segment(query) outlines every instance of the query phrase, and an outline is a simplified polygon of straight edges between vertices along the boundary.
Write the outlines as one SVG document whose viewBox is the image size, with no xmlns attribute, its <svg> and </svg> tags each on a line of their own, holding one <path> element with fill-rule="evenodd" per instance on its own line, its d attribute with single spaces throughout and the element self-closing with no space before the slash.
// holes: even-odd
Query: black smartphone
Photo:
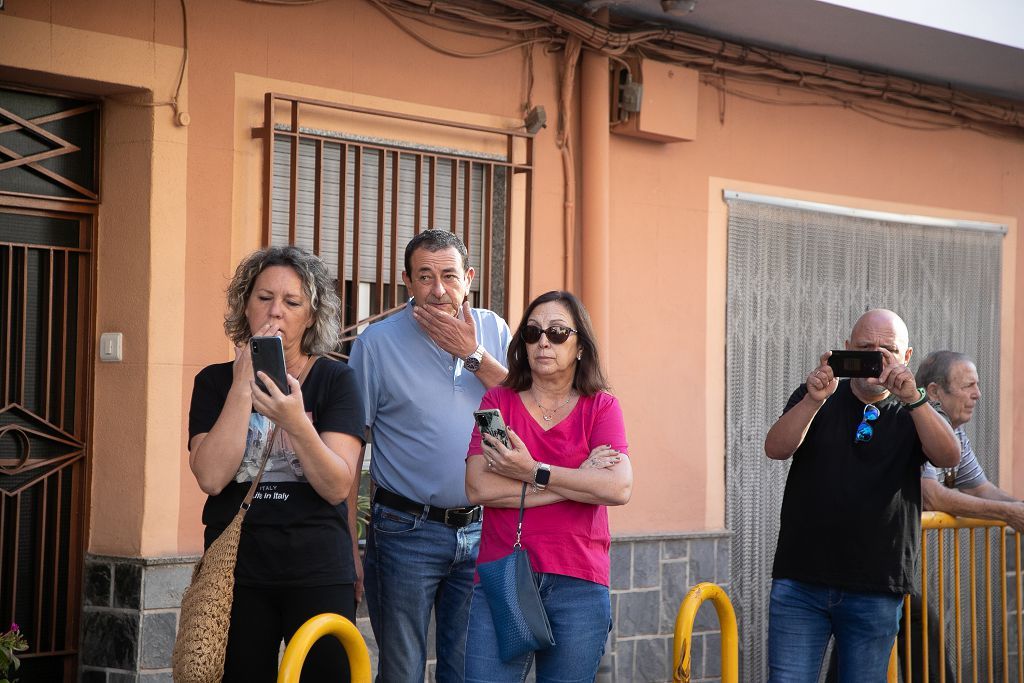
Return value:
<svg viewBox="0 0 1024 683">
<path fill-rule="evenodd" d="M 254 377 L 257 384 L 261 391 L 268 393 L 267 388 L 261 380 L 255 374 L 260 371 L 268 374 L 283 394 L 290 394 L 290 388 L 287 381 L 287 374 L 282 341 L 278 336 L 255 336 L 250 339 L 250 346 Z"/>
<path fill-rule="evenodd" d="M 512 446 L 507 433 L 507 428 L 498 409 L 486 409 L 473 412 L 475 420 L 482 434 L 489 434 L 501 441 L 510 450 Z"/>
<path fill-rule="evenodd" d="M 836 377 L 879 377 L 883 368 L 883 357 L 881 351 L 861 351 L 833 350 L 828 360 L 828 364 Z"/>
</svg>

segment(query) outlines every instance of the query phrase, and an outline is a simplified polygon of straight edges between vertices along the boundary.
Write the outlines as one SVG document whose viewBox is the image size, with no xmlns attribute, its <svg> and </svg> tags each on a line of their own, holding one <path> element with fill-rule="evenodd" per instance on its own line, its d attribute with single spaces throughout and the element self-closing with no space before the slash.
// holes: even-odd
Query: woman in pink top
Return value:
<svg viewBox="0 0 1024 683">
<path fill-rule="evenodd" d="M 523 482 L 529 484 L 521 539 L 540 581 L 540 590 L 556 645 L 509 662 L 501 661 L 490 610 L 479 584 L 475 589 L 471 606 L 466 665 L 466 682 L 523 681 L 536 658 L 537 681 L 594 681 L 611 623 L 610 598 L 609 526 L 606 506 L 625 504 L 631 496 L 632 476 L 621 409 L 616 399 L 607 391 L 588 314 L 574 294 L 552 290 L 530 303 L 508 350 L 509 373 L 504 383 L 485 393 L 480 409 L 498 408 L 507 424 L 512 450 L 475 430 L 468 449 L 466 487 L 471 502 L 486 506 L 478 560 L 481 564 L 509 554 L 514 542 Z"/>
</svg>

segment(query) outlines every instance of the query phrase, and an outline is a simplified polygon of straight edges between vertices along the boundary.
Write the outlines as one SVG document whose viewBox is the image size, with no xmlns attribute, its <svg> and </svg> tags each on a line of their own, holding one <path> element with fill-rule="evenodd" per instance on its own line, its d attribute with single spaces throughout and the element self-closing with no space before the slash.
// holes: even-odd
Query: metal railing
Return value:
<svg viewBox="0 0 1024 683">
<path fill-rule="evenodd" d="M 1009 630 L 1011 615 L 1008 611 L 1006 583 L 1007 561 L 1006 524 L 1000 521 L 958 517 L 938 512 L 924 512 L 922 516 L 921 564 L 922 592 L 919 608 L 921 620 L 920 634 L 915 634 L 911 627 L 911 598 L 905 598 L 903 638 L 904 652 L 911 653 L 914 639 L 920 637 L 920 662 L 910 656 L 903 657 L 904 680 L 911 681 L 915 665 L 920 667 L 920 680 L 946 682 L 949 648 L 955 655 L 954 675 L 956 680 L 985 681 L 1010 680 Z M 946 643 L 947 590 L 953 590 L 953 643 Z M 1022 602 L 1017 599 L 1013 616 L 1016 623 L 1016 653 L 1022 652 Z M 1016 595 L 1021 596 L 1021 537 L 1015 533 Z M 965 592 L 961 568 L 961 543 L 965 529 L 967 537 L 967 588 Z M 993 537 L 998 543 L 995 559 L 1001 584 L 996 591 L 993 586 Z M 939 671 L 930 671 L 929 649 L 938 647 Z M 938 616 L 937 643 L 931 642 L 928 622 Z M 936 565 L 930 572 L 929 559 L 930 536 L 934 536 Z M 946 565 L 946 547 L 952 541 L 952 581 Z M 1017 656 L 1017 681 L 1024 681 L 1024 659 Z M 936 591 L 935 600 L 928 600 L 933 576 Z M 993 598 L 998 595 L 999 613 L 993 614 Z M 980 529 L 983 537 L 979 553 L 977 536 Z M 1002 667 L 996 669 L 996 647 Z M 964 663 L 969 663 L 969 671 L 964 671 Z M 964 625 L 964 615 L 968 615 L 968 624 Z M 983 587 L 979 598 L 979 580 Z M 984 628 L 979 632 L 979 618 Z M 966 591 L 967 605 L 962 604 Z M 984 664 L 984 671 L 980 671 L 979 663 Z"/>
<path fill-rule="evenodd" d="M 887 674 L 887 683 L 896 683 L 901 665 L 905 681 L 913 681 L 914 668 L 920 666 L 920 680 L 946 683 L 949 650 L 956 654 L 952 675 L 958 681 L 1000 681 L 1010 682 L 1010 626 L 1015 625 L 1016 680 L 1024 683 L 1024 620 L 1024 601 L 1015 599 L 1012 614 L 1008 609 L 1006 523 L 999 521 L 959 517 L 937 512 L 924 512 L 922 518 L 921 561 L 922 591 L 920 605 L 911 606 L 911 597 L 905 597 L 901 642 L 894 643 Z M 736 617 L 729 597 L 719 585 L 701 582 L 690 589 L 677 612 L 672 657 L 672 681 L 687 683 L 691 680 L 691 650 L 693 625 L 700 606 L 709 599 L 714 604 L 722 630 L 722 683 L 738 682 L 738 635 Z M 1022 543 L 1020 534 L 1014 534 L 1014 595 L 1023 596 L 1021 571 Z M 953 595 L 953 643 L 946 643 L 947 594 L 950 589 Z M 961 568 L 961 541 L 966 530 L 968 575 L 965 588 Z M 937 646 L 939 671 L 930 671 L 929 650 Z M 912 609 L 920 609 L 921 625 L 917 635 L 911 625 Z M 928 623 L 938 618 L 937 643 L 930 641 Z M 995 560 L 1001 584 L 996 592 L 993 586 L 993 564 Z M 946 550 L 952 541 L 952 570 L 947 569 Z M 933 613 L 928 605 L 931 585 L 936 588 Z M 911 656 L 915 637 L 920 641 L 919 659 Z M 935 540 L 935 566 L 933 571 L 929 558 L 931 543 Z M 906 654 L 898 664 L 897 652 L 901 643 Z M 999 544 L 994 555 L 992 545 L 994 537 Z M 998 612 L 993 612 L 993 602 L 997 595 Z M 963 614 L 969 615 L 967 625 L 963 623 Z M 978 530 L 984 535 L 979 547 Z M 996 666 L 996 647 L 1001 667 Z M 969 663 L 969 671 L 964 671 L 965 662 Z"/>
<path fill-rule="evenodd" d="M 707 600 L 711 600 L 717 613 L 721 628 L 721 683 L 738 683 L 738 633 L 736 617 L 730 600 L 724 590 L 716 584 L 704 582 L 692 587 L 681 604 L 677 614 L 673 644 L 672 673 L 673 682 L 688 683 L 691 679 L 691 649 L 693 624 L 700 606 Z"/>
<path fill-rule="evenodd" d="M 303 662 L 314 643 L 324 636 L 335 636 L 345 649 L 349 662 L 351 683 L 371 683 L 371 669 L 369 655 L 364 639 L 354 624 L 338 614 L 325 613 L 313 617 L 303 624 L 291 638 L 284 652 L 278 674 L 277 683 L 299 683 Z"/>
</svg>

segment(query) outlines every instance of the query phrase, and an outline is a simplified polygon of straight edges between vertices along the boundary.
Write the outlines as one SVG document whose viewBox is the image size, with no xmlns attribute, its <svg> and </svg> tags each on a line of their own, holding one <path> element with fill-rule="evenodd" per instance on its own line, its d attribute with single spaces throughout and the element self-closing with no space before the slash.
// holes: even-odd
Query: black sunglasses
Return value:
<svg viewBox="0 0 1024 683">
<path fill-rule="evenodd" d="M 527 325 L 522 328 L 520 333 L 525 343 L 532 344 L 539 342 L 541 335 L 545 335 L 551 344 L 559 345 L 563 343 L 573 334 L 577 333 L 577 330 L 566 326 L 558 325 L 553 325 L 545 329 L 539 327 L 534 325 Z"/>
</svg>

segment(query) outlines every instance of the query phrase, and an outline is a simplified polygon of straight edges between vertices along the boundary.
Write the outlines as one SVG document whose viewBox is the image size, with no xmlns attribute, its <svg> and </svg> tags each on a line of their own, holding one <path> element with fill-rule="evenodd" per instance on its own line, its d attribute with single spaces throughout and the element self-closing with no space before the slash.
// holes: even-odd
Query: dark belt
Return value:
<svg viewBox="0 0 1024 683">
<path fill-rule="evenodd" d="M 378 486 L 373 497 L 373 502 L 411 514 L 419 516 L 426 512 L 426 519 L 458 528 L 480 521 L 482 514 L 480 506 L 452 508 L 443 508 L 421 504 L 411 500 L 391 491 Z"/>
</svg>

